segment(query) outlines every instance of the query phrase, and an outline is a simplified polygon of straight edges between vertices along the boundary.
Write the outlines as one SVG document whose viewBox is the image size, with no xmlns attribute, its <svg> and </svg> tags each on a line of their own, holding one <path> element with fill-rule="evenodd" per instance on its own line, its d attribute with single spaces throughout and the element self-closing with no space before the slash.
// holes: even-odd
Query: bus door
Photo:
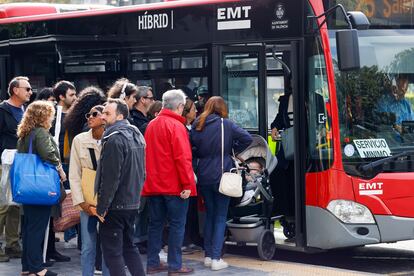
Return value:
<svg viewBox="0 0 414 276">
<path fill-rule="evenodd" d="M 301 141 L 298 137 L 304 137 L 304 125 L 305 119 L 304 108 L 299 107 L 301 102 L 304 106 L 303 93 L 299 93 L 299 89 L 303 89 L 299 81 L 304 78 L 299 75 L 300 46 L 301 42 L 296 41 L 277 43 L 260 46 L 256 45 L 248 46 L 219 46 L 213 47 L 212 76 L 213 93 L 222 96 L 228 104 L 230 119 L 251 133 L 258 134 L 267 139 L 270 126 L 278 111 L 278 97 L 284 94 L 286 82 L 282 66 L 273 57 L 272 47 L 275 47 L 276 55 L 284 61 L 291 72 L 291 85 L 295 99 L 293 110 L 299 115 L 294 119 L 295 129 L 299 129 L 299 135 L 295 137 L 295 148 L 304 148 L 305 140 Z M 282 190 L 275 188 L 273 192 L 275 197 L 275 208 L 279 199 L 283 198 L 287 199 L 283 210 L 290 209 L 290 223 L 283 227 L 279 227 L 281 234 L 276 237 L 276 243 L 282 246 L 303 246 L 303 221 L 302 210 L 304 206 L 304 167 L 301 162 L 292 162 L 291 174 L 287 178 Z M 295 151 L 295 160 L 299 155 Z M 291 237 L 289 243 L 284 241 Z M 284 211 L 278 215 L 285 215 Z M 277 185 L 281 183 L 271 183 Z M 284 194 L 275 194 L 280 192 Z"/>
<path fill-rule="evenodd" d="M 213 79 L 212 77 L 213 95 L 221 95 L 227 101 L 229 112 L 229 118 L 240 126 L 252 133 L 259 134 L 265 138 L 267 134 L 266 119 L 266 101 L 265 97 L 266 79 L 265 50 L 264 46 L 217 46 L 216 51 L 212 51 L 217 55 L 217 59 L 213 57 Z"/>
</svg>

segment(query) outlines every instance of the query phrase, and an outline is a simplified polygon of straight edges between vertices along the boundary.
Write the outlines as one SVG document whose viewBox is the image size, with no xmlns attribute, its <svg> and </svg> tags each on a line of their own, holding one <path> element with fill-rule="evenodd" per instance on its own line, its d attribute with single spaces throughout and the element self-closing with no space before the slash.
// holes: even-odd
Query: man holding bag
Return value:
<svg viewBox="0 0 414 276">
<path fill-rule="evenodd" d="M 6 149 L 16 149 L 16 145 L 18 140 L 17 135 L 17 127 L 23 117 L 24 111 L 24 104 L 28 102 L 32 93 L 32 89 L 28 78 L 20 76 L 12 79 L 9 84 L 8 91 L 10 98 L 0 104 L 0 154 Z M 4 262 L 9 261 L 9 257 L 16 258 L 20 258 L 22 253 L 18 240 L 19 240 L 19 227 L 20 217 L 19 206 L 15 205 L 6 205 L 4 206 L 0 206 L 0 234 L 5 227 L 6 242 L 5 253 L 1 250 L 1 243 L 0 246 L 0 262 Z"/>
</svg>

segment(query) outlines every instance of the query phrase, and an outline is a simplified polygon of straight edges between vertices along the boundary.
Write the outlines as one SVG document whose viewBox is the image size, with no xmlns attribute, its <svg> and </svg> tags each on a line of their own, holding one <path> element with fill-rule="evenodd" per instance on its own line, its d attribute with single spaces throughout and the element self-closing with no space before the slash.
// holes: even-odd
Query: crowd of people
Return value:
<svg viewBox="0 0 414 276">
<path fill-rule="evenodd" d="M 224 154 L 224 171 L 229 171 L 234 165 L 231 158 L 233 149 L 237 152 L 244 150 L 252 141 L 251 135 L 228 119 L 228 111 L 224 99 L 216 96 L 207 99 L 205 92 L 202 101 L 194 102 L 180 89 L 171 89 L 162 94 L 162 101 L 156 101 L 151 87 L 135 85 L 125 78 L 118 79 L 106 93 L 94 86 L 87 87 L 78 93 L 75 86 L 69 81 L 60 81 L 53 86 L 42 90 L 35 101 L 29 104 L 33 92 L 28 77 L 16 77 L 8 84 L 9 99 L 0 104 L 0 153 L 5 149 L 15 149 L 19 152 L 28 152 L 29 143 L 33 142 L 33 151 L 44 161 L 54 165 L 59 173 L 63 190 L 70 190 L 73 204 L 80 211 L 80 226 L 66 229 L 64 239 L 69 240 L 78 233 L 78 241 L 81 251 L 82 276 L 92 276 L 98 268 L 105 275 L 126 276 L 125 266 L 133 276 L 166 272 L 170 275 L 190 274 L 194 269 L 182 264 L 183 248 L 190 251 L 200 244 L 205 252 L 204 265 L 214 270 L 225 269 L 228 265 L 221 257 L 227 212 L 230 198 L 218 192 L 222 169 L 222 150 Z M 49 228 L 47 252 L 47 261 L 70 261 L 69 257 L 63 255 L 56 250 L 53 221 L 62 215 L 61 204 L 50 206 L 24 204 L 21 208 L 15 204 L 0 207 L 0 232 L 4 227 L 6 240 L 5 251 L 0 253 L 0 261 L 8 261 L 9 257 L 22 259 L 22 275 L 56 275 L 43 260 L 43 245 L 48 224 Z M 204 225 L 202 243 L 198 224 L 197 209 L 201 197 L 206 209 L 206 217 Z M 159 258 L 165 246 L 168 252 L 167 263 Z M 224 147 L 221 146 L 221 124 L 224 124 Z M 141 253 L 147 253 L 147 264 L 142 264 Z M 88 179 L 91 171 L 96 173 L 92 182 Z M 20 247 L 19 232 L 22 238 Z"/>
</svg>

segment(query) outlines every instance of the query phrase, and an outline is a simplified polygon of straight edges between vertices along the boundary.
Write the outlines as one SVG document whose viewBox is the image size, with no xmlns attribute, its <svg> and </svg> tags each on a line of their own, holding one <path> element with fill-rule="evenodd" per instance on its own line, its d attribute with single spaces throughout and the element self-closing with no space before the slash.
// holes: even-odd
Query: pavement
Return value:
<svg viewBox="0 0 414 276">
<path fill-rule="evenodd" d="M 314 275 L 331 275 L 335 276 L 350 275 L 375 275 L 372 274 L 349 270 L 326 267 L 321 266 L 282 261 L 275 260 L 266 262 L 254 257 L 249 257 L 227 254 L 223 258 L 229 263 L 230 267 L 220 271 L 213 271 L 203 266 L 203 256 L 201 252 L 197 252 L 190 255 L 183 256 L 185 265 L 193 267 L 196 272 L 191 275 L 208 276 L 231 275 L 245 276 L 256 275 L 276 275 L 291 276 Z M 57 242 L 56 246 L 59 252 L 72 258 L 71 262 L 61 263 L 55 263 L 50 269 L 62 276 L 81 276 L 80 252 L 76 247 L 76 239 L 72 239 L 69 243 L 61 242 Z M 0 263 L 0 276 L 16 276 L 20 275 L 21 269 L 20 259 L 13 259 L 9 262 L 5 263 Z M 142 255 L 144 263 L 147 256 Z M 155 274 L 165 276 L 166 273 Z"/>
</svg>

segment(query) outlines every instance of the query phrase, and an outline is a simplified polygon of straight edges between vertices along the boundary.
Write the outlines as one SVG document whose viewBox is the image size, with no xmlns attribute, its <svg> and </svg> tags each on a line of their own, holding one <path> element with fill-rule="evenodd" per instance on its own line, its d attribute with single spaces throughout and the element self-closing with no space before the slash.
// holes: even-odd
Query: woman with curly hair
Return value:
<svg viewBox="0 0 414 276">
<path fill-rule="evenodd" d="M 83 89 L 80 93 L 78 98 L 75 103 L 71 106 L 66 115 L 64 121 L 64 126 L 69 132 L 69 145 L 75 136 L 84 131 L 88 130 L 87 124 L 87 120 L 85 116 L 90 110 L 94 106 L 103 104 L 106 100 L 105 93 L 99 88 L 94 86 L 90 86 Z"/>
<path fill-rule="evenodd" d="M 118 98 L 125 101 L 128 106 L 129 110 L 133 110 L 132 109 L 136 102 L 136 98 L 135 97 L 138 91 L 138 90 L 137 86 L 130 82 L 127 78 L 121 78 L 116 81 L 115 82 L 109 90 L 108 93 L 108 98 Z"/>
<path fill-rule="evenodd" d="M 61 181 L 66 181 L 66 176 L 62 168 L 58 147 L 53 138 L 49 132 L 54 118 L 55 110 L 53 104 L 47 101 L 36 101 L 29 105 L 18 128 L 17 133 L 19 139 L 17 145 L 17 149 L 19 153 L 28 153 L 31 139 L 32 144 L 32 151 L 40 157 L 45 162 L 53 164 L 58 171 Z M 53 276 L 58 274 L 48 270 L 43 266 L 42 249 L 42 245 L 51 212 L 51 206 L 47 205 L 29 205 L 23 204 L 23 208 L 24 216 L 21 227 L 23 248 L 22 259 L 22 275 L 38 275 Z"/>
</svg>

